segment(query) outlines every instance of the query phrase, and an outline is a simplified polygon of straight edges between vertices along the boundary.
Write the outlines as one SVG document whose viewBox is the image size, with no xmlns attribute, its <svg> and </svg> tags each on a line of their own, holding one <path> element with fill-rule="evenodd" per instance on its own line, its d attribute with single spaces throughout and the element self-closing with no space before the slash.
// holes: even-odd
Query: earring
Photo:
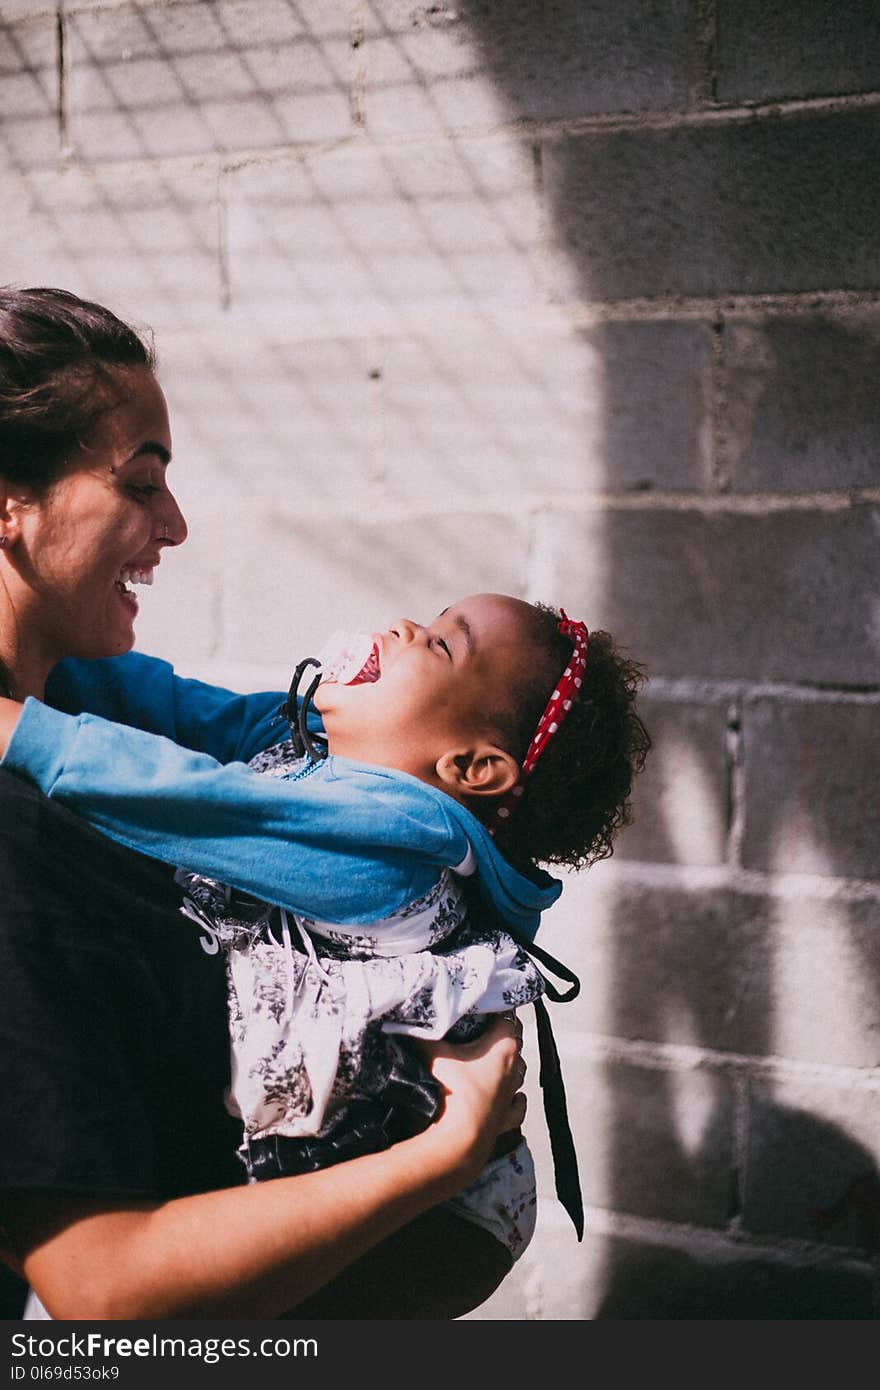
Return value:
<svg viewBox="0 0 880 1390">
<path fill-rule="evenodd" d="M 0 536 L 0 549 L 7 547 L 8 540 L 7 536 L 4 534 Z"/>
</svg>

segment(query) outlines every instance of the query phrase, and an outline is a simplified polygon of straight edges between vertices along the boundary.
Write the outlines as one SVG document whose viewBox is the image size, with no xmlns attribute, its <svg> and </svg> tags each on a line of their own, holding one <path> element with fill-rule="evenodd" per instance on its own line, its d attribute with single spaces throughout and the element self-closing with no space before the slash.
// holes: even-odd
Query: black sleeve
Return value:
<svg viewBox="0 0 880 1390">
<path fill-rule="evenodd" d="M 0 770 L 0 1129 L 0 1189 L 38 1190 L 106 1196 L 169 1197 L 239 1182 L 244 1177 L 234 1156 L 239 1128 L 224 1111 L 223 1093 L 229 1077 L 223 967 L 220 955 L 206 955 L 197 930 L 178 912 L 178 898 L 169 870 L 106 839 L 20 779 Z"/>
</svg>

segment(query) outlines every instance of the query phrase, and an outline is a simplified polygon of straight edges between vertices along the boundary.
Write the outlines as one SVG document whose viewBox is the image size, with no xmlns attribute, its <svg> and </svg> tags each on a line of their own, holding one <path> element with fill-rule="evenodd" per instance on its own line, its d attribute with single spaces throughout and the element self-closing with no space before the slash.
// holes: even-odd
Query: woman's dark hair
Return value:
<svg viewBox="0 0 880 1390">
<path fill-rule="evenodd" d="M 125 395 L 122 372 L 135 367 L 155 368 L 154 352 L 137 333 L 104 307 L 57 288 L 20 288 L 0 287 L 0 476 L 39 495 L 57 479 L 67 460 L 103 414 Z M 0 694 L 12 695 L 10 675 L 0 661 Z"/>
<path fill-rule="evenodd" d="M 583 681 L 569 711 L 524 782 L 524 791 L 498 839 L 499 848 L 516 867 L 528 873 L 542 864 L 558 864 L 577 869 L 612 855 L 615 832 L 630 822 L 630 797 L 634 777 L 642 768 L 652 742 L 635 708 L 635 697 L 645 678 L 644 670 L 617 647 L 608 631 L 590 631 Z M 559 632 L 560 612 L 535 603 L 536 639 L 547 660 L 534 663 L 525 687 L 519 690 L 516 710 L 500 716 L 497 723 L 509 749 L 521 763 L 551 693 L 572 652 L 572 641 Z"/>
<path fill-rule="evenodd" d="M 71 452 L 93 427 L 103 412 L 117 402 L 121 395 L 120 369 L 139 367 L 155 368 L 154 352 L 136 332 L 107 309 L 61 289 L 0 287 L 0 474 L 39 493 L 55 481 Z"/>
</svg>

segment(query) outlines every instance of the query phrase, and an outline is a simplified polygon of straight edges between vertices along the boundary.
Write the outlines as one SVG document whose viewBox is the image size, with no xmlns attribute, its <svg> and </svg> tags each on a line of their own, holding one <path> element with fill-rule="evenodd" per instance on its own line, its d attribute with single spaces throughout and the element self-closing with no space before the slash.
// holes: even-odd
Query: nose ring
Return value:
<svg viewBox="0 0 880 1390">
<path fill-rule="evenodd" d="M 163 525 L 163 534 L 162 538 L 167 540 L 169 537 L 169 529 L 166 521 Z"/>
</svg>

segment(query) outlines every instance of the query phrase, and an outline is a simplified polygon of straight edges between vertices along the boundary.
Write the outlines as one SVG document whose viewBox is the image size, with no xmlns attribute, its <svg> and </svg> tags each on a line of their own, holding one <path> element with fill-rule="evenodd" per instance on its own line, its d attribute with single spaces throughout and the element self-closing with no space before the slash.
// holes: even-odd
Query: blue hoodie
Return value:
<svg viewBox="0 0 880 1390">
<path fill-rule="evenodd" d="M 558 898 L 562 885 L 543 872 L 535 883 L 514 870 L 497 850 L 486 828 L 455 799 L 407 774 L 332 755 L 290 779 L 280 780 L 253 772 L 242 761 L 287 735 L 287 724 L 277 719 L 279 693 L 244 696 L 176 677 L 168 663 L 132 654 L 99 662 L 65 662 L 52 677 L 49 698 L 68 709 L 89 709 L 150 728 L 150 734 L 91 714 L 69 715 L 28 699 L 2 764 L 32 779 L 47 796 L 59 798 L 109 836 L 152 857 L 226 883 L 305 916 L 348 925 L 363 925 L 399 910 L 431 889 L 441 868 L 460 866 L 473 849 L 481 892 L 510 929 L 532 941 L 542 914 Z"/>
</svg>

